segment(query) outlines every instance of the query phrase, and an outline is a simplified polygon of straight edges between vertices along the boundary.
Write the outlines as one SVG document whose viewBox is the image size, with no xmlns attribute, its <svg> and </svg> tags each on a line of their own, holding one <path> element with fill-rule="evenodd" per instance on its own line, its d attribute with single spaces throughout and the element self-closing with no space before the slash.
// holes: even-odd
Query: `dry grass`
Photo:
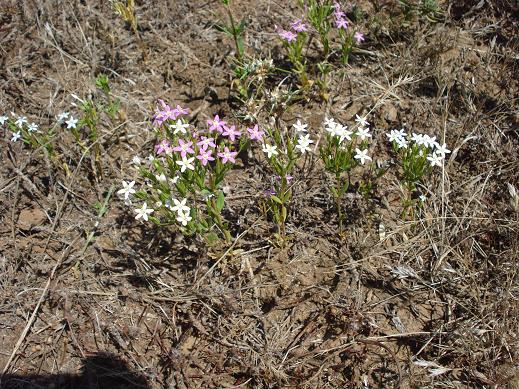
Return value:
<svg viewBox="0 0 519 389">
<path fill-rule="evenodd" d="M 135 3 L 141 42 L 114 13 L 108 2 L 46 2 L 8 2 L 0 11 L 0 112 L 22 112 L 42 124 L 50 123 L 57 112 L 70 109 L 72 93 L 83 97 L 95 94 L 93 79 L 100 72 L 109 74 L 114 94 L 121 100 L 125 119 L 119 127 L 102 127 L 103 176 L 94 174 L 88 157 L 82 157 L 70 137 L 64 133 L 58 149 L 71 168 L 70 176 L 53 166 L 40 151 L 14 146 L 4 134 L 0 142 L 0 366 L 5 372 L 0 387 L 173 387 L 296 387 L 519 388 L 519 214 L 509 185 L 519 189 L 518 41 L 515 32 L 517 6 L 508 1 L 483 2 L 481 8 L 462 1 L 443 8 L 443 17 L 435 24 L 417 17 L 405 28 L 397 5 L 383 7 L 364 21 L 371 31 L 368 47 L 354 55 L 346 72 L 333 72 L 328 105 L 312 101 L 289 109 L 284 118 L 301 117 L 316 127 L 327 112 L 345 121 L 368 110 L 375 129 L 374 149 L 380 162 L 390 157 L 382 130 L 403 126 L 440 137 L 453 151 L 443 171 L 422 186 L 428 202 L 410 221 L 400 219 L 402 186 L 392 173 L 382 177 L 370 200 L 351 194 L 345 206 L 349 216 L 346 239 L 340 240 L 326 182 L 318 163 L 312 163 L 296 176 L 288 244 L 282 249 L 272 243 L 270 225 L 256 206 L 268 176 L 261 165 L 238 169 L 230 178 L 229 219 L 235 225 L 233 246 L 206 248 L 200 241 L 138 224 L 119 201 L 112 202 L 107 216 L 99 219 L 93 204 L 104 199 L 110 186 L 127 177 L 131 156 L 147 153 L 154 141 L 145 124 L 157 97 L 188 105 L 201 124 L 209 113 L 231 114 L 230 71 L 225 61 L 232 49 L 232 44 L 209 27 L 223 13 L 216 4 L 199 1 Z M 269 49 L 276 61 L 281 55 L 272 42 L 272 24 L 284 21 L 294 11 L 278 2 L 263 0 L 237 6 L 236 17 L 249 16 L 248 47 Z M 92 245 L 86 245 L 89 232 L 96 231 Z M 372 3 L 359 2 L 368 11 Z"/>
</svg>

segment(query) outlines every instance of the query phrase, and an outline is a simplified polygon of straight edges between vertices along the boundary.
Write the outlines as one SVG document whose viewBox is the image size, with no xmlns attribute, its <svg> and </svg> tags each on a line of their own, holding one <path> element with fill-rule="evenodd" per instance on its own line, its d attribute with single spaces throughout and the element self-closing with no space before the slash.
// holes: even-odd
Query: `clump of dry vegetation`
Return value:
<svg viewBox="0 0 519 389">
<path fill-rule="evenodd" d="M 519 383 L 519 134 L 517 4 L 511 1 L 357 1 L 353 7 L 340 1 L 342 16 L 331 1 L 327 22 L 309 19 L 298 2 L 244 1 L 62 2 L 47 0 L 39 2 L 5 1 L 0 6 L 0 116 L 6 116 L 0 134 L 0 385 L 7 388 L 57 387 L 167 387 L 314 388 L 517 387 Z M 200 130 L 217 115 L 243 131 L 239 143 L 228 141 L 213 153 L 235 153 L 213 192 L 190 197 L 199 183 L 191 176 L 185 196 L 193 200 L 188 210 L 172 214 L 166 227 L 164 214 L 142 212 L 143 197 L 127 188 L 134 178 L 162 190 L 161 165 L 139 174 L 134 157 L 139 155 L 142 165 L 161 139 L 179 141 L 164 127 L 153 127 L 157 99 L 187 108 L 181 124 Z M 451 150 L 436 168 L 411 181 L 402 158 L 385 134 L 400 128 L 433 137 Z M 348 125 L 367 117 L 371 138 L 354 138 L 339 170 L 318 152 L 329 143 L 323 122 L 330 119 Z M 245 141 L 257 123 L 271 146 L 293 150 L 277 157 L 262 144 Z M 125 203 L 117 194 L 138 200 L 140 219 Z M 350 36 L 334 27 L 339 17 L 353 29 Z M 288 26 L 298 18 L 301 35 L 287 35 Z M 150 208 L 164 192 L 148 192 Z M 302 123 L 307 124 L 308 138 L 301 139 Z M 16 121 L 24 117 L 18 140 Z M 358 158 L 367 151 L 372 160 Z M 311 1 L 314 7 L 327 2 Z"/>
</svg>

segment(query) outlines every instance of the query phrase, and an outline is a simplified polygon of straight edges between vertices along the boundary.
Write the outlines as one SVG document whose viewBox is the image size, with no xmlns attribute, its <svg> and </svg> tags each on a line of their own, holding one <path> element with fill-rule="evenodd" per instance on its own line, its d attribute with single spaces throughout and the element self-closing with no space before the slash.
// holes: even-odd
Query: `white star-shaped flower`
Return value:
<svg viewBox="0 0 519 389">
<path fill-rule="evenodd" d="M 141 160 L 138 156 L 134 156 L 132 160 L 132 163 L 137 166 L 140 166 L 141 164 Z"/>
<path fill-rule="evenodd" d="M 148 221 L 148 215 L 149 215 L 154 212 L 154 209 L 149 208 L 147 207 L 147 203 L 145 202 L 141 208 L 134 209 L 137 214 L 135 217 L 137 220 L 141 218 L 145 221 Z"/>
<path fill-rule="evenodd" d="M 435 166 L 442 167 L 443 157 L 435 152 L 434 153 L 428 156 L 427 155 L 427 159 L 430 163 L 430 165 L 434 167 Z"/>
<path fill-rule="evenodd" d="M 132 181 L 128 183 L 127 182 L 123 180 L 122 182 L 123 186 L 123 188 L 118 191 L 117 194 L 123 196 L 125 200 L 128 200 L 130 196 L 136 192 L 133 188 L 135 184 L 135 181 Z"/>
<path fill-rule="evenodd" d="M 76 128 L 78 121 L 78 119 L 73 118 L 75 117 L 70 116 L 70 118 L 65 122 L 67 126 L 67 129 Z"/>
<path fill-rule="evenodd" d="M 170 127 L 173 129 L 174 129 L 174 134 L 178 134 L 179 132 L 183 134 L 186 134 L 189 127 L 189 123 L 185 123 L 180 119 L 178 120 L 177 120 L 175 124 Z"/>
<path fill-rule="evenodd" d="M 192 219 L 192 217 L 187 213 L 179 213 L 176 219 L 176 220 L 184 226 L 188 226 L 187 225 Z"/>
<path fill-rule="evenodd" d="M 4 124 L 8 119 L 8 117 L 6 116 L 0 116 L 0 125 L 4 125 Z"/>
<path fill-rule="evenodd" d="M 355 115 L 356 117 L 355 122 L 361 127 L 365 127 L 369 126 L 369 122 L 366 119 L 366 117 L 360 117 L 359 115 Z"/>
<path fill-rule="evenodd" d="M 21 133 L 19 130 L 18 132 L 14 132 L 12 135 L 11 141 L 14 142 L 15 142 L 19 139 L 21 139 Z"/>
<path fill-rule="evenodd" d="M 19 116 L 15 122 L 15 124 L 18 128 L 22 128 L 24 123 L 25 124 L 29 122 L 28 121 L 26 117 Z"/>
<path fill-rule="evenodd" d="M 438 143 L 436 143 L 435 146 L 436 148 L 435 153 L 442 156 L 442 158 L 445 158 L 446 154 L 451 153 L 451 152 L 448 148 L 447 150 L 447 146 L 444 142 L 442 146 Z"/>
<path fill-rule="evenodd" d="M 369 128 L 361 127 L 359 127 L 356 132 L 356 134 L 361 140 L 365 140 L 367 138 L 371 138 L 372 136 L 369 132 Z"/>
<path fill-rule="evenodd" d="M 304 153 L 311 150 L 309 146 L 309 145 L 313 143 L 313 140 L 310 139 L 310 135 L 308 134 L 304 135 L 301 135 L 298 140 L 298 144 L 295 147 L 300 150 L 300 151 L 303 155 Z"/>
<path fill-rule="evenodd" d="M 180 170 L 182 173 L 186 171 L 186 169 L 193 170 L 194 170 L 194 166 L 193 163 L 195 158 L 193 157 L 189 158 L 185 157 L 183 157 L 181 161 L 176 161 L 176 165 L 177 163 L 180 167 Z"/>
<path fill-rule="evenodd" d="M 64 112 L 60 113 L 57 117 L 57 119 L 58 123 L 62 123 L 63 122 L 67 119 L 68 119 L 69 115 L 69 113 L 67 112 Z"/>
<path fill-rule="evenodd" d="M 386 133 L 387 138 L 388 136 L 389 142 L 397 142 L 397 141 L 400 137 L 399 132 L 395 130 L 392 130 L 388 133 Z"/>
<path fill-rule="evenodd" d="M 398 148 L 402 148 L 407 149 L 409 141 L 404 137 L 400 137 L 399 139 L 398 137 L 396 141 Z"/>
<path fill-rule="evenodd" d="M 307 131 L 307 124 L 304 124 L 298 119 L 296 123 L 293 124 L 293 127 L 295 131 L 299 134 L 300 133 L 306 133 Z"/>
<path fill-rule="evenodd" d="M 175 199 L 173 199 L 173 203 L 176 204 L 170 208 L 173 211 L 179 213 L 177 214 L 185 213 L 189 213 L 191 208 L 186 205 L 187 201 L 187 198 L 182 199 L 184 200 L 179 201 Z"/>
<path fill-rule="evenodd" d="M 356 155 L 353 157 L 361 162 L 361 164 L 365 164 L 365 161 L 370 161 L 372 160 L 370 156 L 367 155 L 368 150 L 367 149 L 363 150 L 361 150 L 358 148 L 356 148 Z"/>
<path fill-rule="evenodd" d="M 273 146 L 266 144 L 264 145 L 263 146 L 262 151 L 267 154 L 267 157 L 270 158 L 275 155 L 278 155 L 277 146 Z"/>
<path fill-rule="evenodd" d="M 30 123 L 32 124 L 28 125 L 28 129 L 27 127 L 28 132 L 33 132 L 38 130 L 38 125 L 34 123 Z"/>
<path fill-rule="evenodd" d="M 412 133 L 411 140 L 417 144 L 418 145 L 425 145 L 424 138 L 424 137 L 422 134 Z"/>
</svg>

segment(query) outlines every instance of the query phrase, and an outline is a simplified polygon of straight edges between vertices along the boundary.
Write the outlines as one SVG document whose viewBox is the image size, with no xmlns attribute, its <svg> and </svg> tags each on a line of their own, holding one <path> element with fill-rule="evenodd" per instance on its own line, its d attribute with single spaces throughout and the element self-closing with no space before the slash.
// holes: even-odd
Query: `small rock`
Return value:
<svg viewBox="0 0 519 389">
<path fill-rule="evenodd" d="M 23 230 L 31 230 L 33 227 L 42 225 L 46 219 L 46 214 L 42 210 L 35 208 L 24 208 L 20 213 L 18 219 L 18 227 Z"/>
</svg>

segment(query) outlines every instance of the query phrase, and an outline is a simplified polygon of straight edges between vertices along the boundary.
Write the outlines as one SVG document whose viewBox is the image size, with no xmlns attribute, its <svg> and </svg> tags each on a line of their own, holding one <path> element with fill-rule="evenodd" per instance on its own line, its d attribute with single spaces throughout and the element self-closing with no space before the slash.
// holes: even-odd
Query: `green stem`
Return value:
<svg viewBox="0 0 519 389">
<path fill-rule="evenodd" d="M 233 16 L 229 5 L 227 5 L 226 8 L 229 18 L 231 24 L 232 32 L 236 49 L 236 56 L 239 62 L 242 62 L 242 54 L 239 45 L 238 41 L 238 37 L 236 33 L 235 25 Z"/>
</svg>

